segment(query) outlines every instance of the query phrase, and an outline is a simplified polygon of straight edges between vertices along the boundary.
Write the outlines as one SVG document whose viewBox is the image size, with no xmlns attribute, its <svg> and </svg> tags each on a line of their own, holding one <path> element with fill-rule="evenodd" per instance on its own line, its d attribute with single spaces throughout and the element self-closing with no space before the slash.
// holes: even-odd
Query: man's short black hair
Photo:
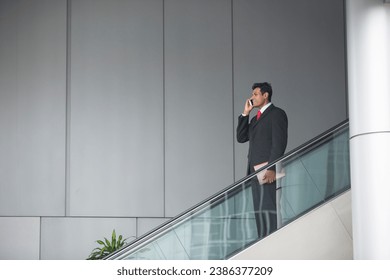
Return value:
<svg viewBox="0 0 390 280">
<path fill-rule="evenodd" d="M 264 83 L 254 83 L 252 87 L 252 91 L 253 90 L 256 88 L 260 88 L 261 93 L 264 94 L 266 92 L 270 93 L 269 94 L 269 99 L 268 97 L 269 102 L 271 102 L 272 94 L 272 88 L 271 84 L 267 82 L 262 82 Z"/>
</svg>

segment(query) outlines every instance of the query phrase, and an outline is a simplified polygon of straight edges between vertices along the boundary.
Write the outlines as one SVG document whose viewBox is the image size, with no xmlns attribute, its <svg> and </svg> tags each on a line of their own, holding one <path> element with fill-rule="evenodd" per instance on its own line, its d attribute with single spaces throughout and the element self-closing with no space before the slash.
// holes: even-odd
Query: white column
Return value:
<svg viewBox="0 0 390 280">
<path fill-rule="evenodd" d="M 385 4 L 383 0 L 346 0 L 348 76 L 349 97 L 350 139 L 351 167 L 352 200 L 354 259 L 390 259 L 390 50 L 390 4 Z"/>
</svg>

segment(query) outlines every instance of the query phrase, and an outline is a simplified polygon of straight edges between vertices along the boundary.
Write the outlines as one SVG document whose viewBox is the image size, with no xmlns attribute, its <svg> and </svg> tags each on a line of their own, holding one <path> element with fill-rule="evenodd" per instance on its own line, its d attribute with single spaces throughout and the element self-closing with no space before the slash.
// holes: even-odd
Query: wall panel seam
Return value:
<svg viewBox="0 0 390 280">
<path fill-rule="evenodd" d="M 66 108 L 66 112 L 65 121 L 66 119 L 65 128 L 65 212 L 65 216 L 68 216 L 70 213 L 70 102 L 71 74 L 71 0 L 67 0 L 66 5 L 66 99 L 65 104 Z"/>
<path fill-rule="evenodd" d="M 165 89 L 166 91 L 165 78 L 165 0 L 162 0 L 162 33 L 163 31 L 162 38 L 162 60 L 163 58 L 162 72 L 163 78 L 162 76 L 163 87 L 162 92 L 163 96 L 163 100 L 162 104 L 163 108 L 163 125 L 163 158 L 162 162 L 163 166 L 163 217 L 167 216 L 166 215 L 166 107 L 165 109 L 166 104 L 165 93 L 166 95 Z"/>
<path fill-rule="evenodd" d="M 235 128 L 234 124 L 235 122 L 235 118 L 234 103 L 235 105 L 234 98 L 234 92 L 235 94 L 234 85 L 234 26 L 233 21 L 234 17 L 233 4 L 233 0 L 231 0 L 231 50 L 232 68 L 231 72 L 232 74 L 231 79 L 232 77 L 232 133 L 233 139 L 232 143 L 233 167 L 233 182 L 237 181 L 236 180 L 236 168 L 235 159 L 236 161 L 235 154 Z"/>
</svg>

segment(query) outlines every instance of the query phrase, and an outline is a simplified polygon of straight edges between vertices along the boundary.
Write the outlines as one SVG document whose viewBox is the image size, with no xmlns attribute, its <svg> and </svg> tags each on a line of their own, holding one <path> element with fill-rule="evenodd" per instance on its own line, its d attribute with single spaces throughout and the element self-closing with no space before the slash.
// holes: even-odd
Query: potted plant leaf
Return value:
<svg viewBox="0 0 390 280">
<path fill-rule="evenodd" d="M 101 247 L 94 248 L 91 253 L 87 259 L 88 260 L 97 260 L 102 259 L 110 254 L 115 251 L 119 249 L 125 245 L 128 238 L 124 239 L 123 238 L 121 234 L 117 239 L 116 233 L 114 228 L 112 233 L 111 240 L 110 242 L 107 238 L 104 238 L 104 242 L 103 240 L 98 240 L 96 241 Z"/>
</svg>

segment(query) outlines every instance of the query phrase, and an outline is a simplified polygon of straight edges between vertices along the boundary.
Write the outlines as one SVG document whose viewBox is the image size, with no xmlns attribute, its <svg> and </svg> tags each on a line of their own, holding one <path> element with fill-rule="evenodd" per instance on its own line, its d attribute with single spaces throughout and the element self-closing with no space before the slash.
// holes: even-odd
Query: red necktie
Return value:
<svg viewBox="0 0 390 280">
<path fill-rule="evenodd" d="M 258 110 L 256 119 L 257 119 L 258 121 L 261 116 L 261 112 L 262 111 Z"/>
</svg>

